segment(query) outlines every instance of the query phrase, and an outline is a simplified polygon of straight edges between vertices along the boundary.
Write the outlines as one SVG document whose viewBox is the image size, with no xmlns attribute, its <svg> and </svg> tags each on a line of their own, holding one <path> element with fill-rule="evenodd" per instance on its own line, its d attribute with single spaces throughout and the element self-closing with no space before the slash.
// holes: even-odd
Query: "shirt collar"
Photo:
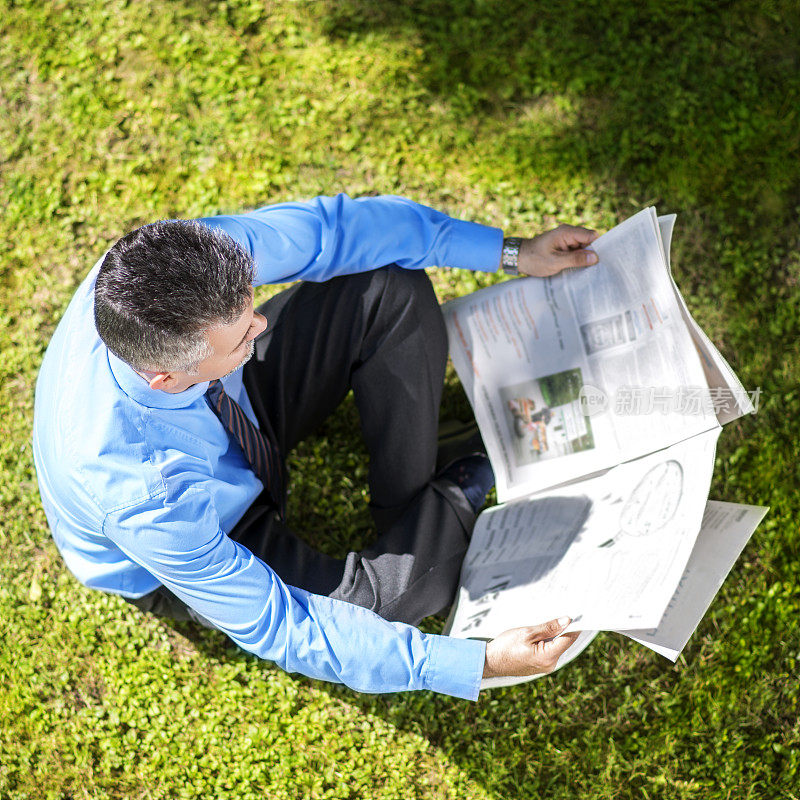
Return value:
<svg viewBox="0 0 800 800">
<path fill-rule="evenodd" d="M 136 402 L 149 408 L 168 409 L 174 409 L 188 407 L 205 394 L 209 384 L 208 381 L 198 383 L 179 393 L 169 393 L 156 389 L 152 389 L 144 378 L 140 375 L 129 365 L 111 352 L 107 350 L 110 369 L 117 383 L 123 392 Z"/>
</svg>

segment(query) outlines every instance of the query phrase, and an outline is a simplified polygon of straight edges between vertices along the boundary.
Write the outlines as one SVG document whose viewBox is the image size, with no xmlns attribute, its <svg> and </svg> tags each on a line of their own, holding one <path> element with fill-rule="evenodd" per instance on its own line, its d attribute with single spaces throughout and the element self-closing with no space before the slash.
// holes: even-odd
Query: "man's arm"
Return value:
<svg viewBox="0 0 800 800">
<path fill-rule="evenodd" d="M 485 663 L 485 643 L 426 634 L 408 625 L 386 621 L 369 610 L 286 585 L 265 563 L 223 533 L 211 496 L 200 488 L 189 488 L 174 496 L 160 495 L 107 515 L 102 530 L 127 556 L 146 569 L 180 599 L 244 649 L 291 672 L 346 685 L 361 692 L 389 692 L 424 689 L 476 700 Z"/>
<path fill-rule="evenodd" d="M 338 275 L 352 274 L 391 264 L 410 269 L 445 266 L 493 272 L 500 268 L 503 236 L 500 229 L 449 217 L 443 213 L 401 197 L 387 196 L 354 199 L 340 193 L 334 197 L 319 197 L 306 202 L 283 203 L 264 207 L 248 213 L 204 218 L 199 221 L 232 237 L 253 257 L 256 265 L 256 285 L 298 280 L 323 281 Z M 517 239 L 518 252 L 513 259 L 521 275 L 546 277 L 567 268 L 587 266 L 597 262 L 596 254 L 586 248 L 597 236 L 595 231 L 574 226 L 563 225 L 534 237 Z"/>
<path fill-rule="evenodd" d="M 254 258 L 256 265 L 256 284 L 294 281 L 298 279 L 324 281 L 336 276 L 361 272 L 392 264 L 409 269 L 419 269 L 432 266 L 445 266 L 494 271 L 499 268 L 503 234 L 500 229 L 452 218 L 443 213 L 401 197 L 387 196 L 354 199 L 340 193 L 334 197 L 319 197 L 306 202 L 285 203 L 269 206 L 244 214 L 202 218 L 200 222 L 230 235 Z"/>
</svg>

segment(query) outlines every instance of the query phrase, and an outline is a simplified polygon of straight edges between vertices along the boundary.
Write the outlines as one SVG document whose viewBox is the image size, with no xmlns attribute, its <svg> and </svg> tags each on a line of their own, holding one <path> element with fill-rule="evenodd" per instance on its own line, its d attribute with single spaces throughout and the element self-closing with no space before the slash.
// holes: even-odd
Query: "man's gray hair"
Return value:
<svg viewBox="0 0 800 800">
<path fill-rule="evenodd" d="M 99 335 L 110 351 L 138 371 L 197 371 L 197 365 L 212 352 L 207 334 L 210 329 L 235 321 L 247 308 L 254 277 L 254 265 L 251 257 L 228 235 L 195 221 L 170 220 L 145 226 L 126 235 L 108 251 L 101 266 L 95 287 L 95 324 Z"/>
</svg>

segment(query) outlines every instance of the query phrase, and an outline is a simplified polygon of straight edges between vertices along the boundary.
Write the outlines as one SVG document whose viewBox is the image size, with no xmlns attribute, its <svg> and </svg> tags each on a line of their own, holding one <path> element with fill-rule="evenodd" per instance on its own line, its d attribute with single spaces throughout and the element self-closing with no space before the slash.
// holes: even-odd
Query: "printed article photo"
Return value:
<svg viewBox="0 0 800 800">
<path fill-rule="evenodd" d="M 627 311 L 595 321 L 586 323 L 580 326 L 582 339 L 587 355 L 593 355 L 601 351 L 624 345 L 635 340 L 638 336 L 636 321 L 631 311 Z"/>
<path fill-rule="evenodd" d="M 525 466 L 544 459 L 553 458 L 591 449 L 595 446 L 589 417 L 584 414 L 579 398 L 583 382 L 581 370 L 576 368 L 501 388 L 500 394 L 517 467 Z"/>
</svg>

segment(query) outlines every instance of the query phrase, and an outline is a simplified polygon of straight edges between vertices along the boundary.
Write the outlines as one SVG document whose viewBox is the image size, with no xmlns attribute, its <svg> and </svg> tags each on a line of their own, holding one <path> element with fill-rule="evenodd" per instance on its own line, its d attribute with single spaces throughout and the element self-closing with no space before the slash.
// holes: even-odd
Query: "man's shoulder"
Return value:
<svg viewBox="0 0 800 800">
<path fill-rule="evenodd" d="M 207 481 L 211 476 L 208 443 L 204 437 L 202 408 L 158 409 L 141 404 L 121 389 L 108 362 L 107 354 L 99 351 L 93 355 L 96 364 L 84 357 L 76 377 L 60 374 L 52 392 L 38 390 L 33 439 L 35 461 L 40 483 L 61 506 L 70 508 L 81 495 L 90 498 L 101 516 L 123 507 L 145 504 L 158 497 L 172 498 L 190 485 Z"/>
</svg>

